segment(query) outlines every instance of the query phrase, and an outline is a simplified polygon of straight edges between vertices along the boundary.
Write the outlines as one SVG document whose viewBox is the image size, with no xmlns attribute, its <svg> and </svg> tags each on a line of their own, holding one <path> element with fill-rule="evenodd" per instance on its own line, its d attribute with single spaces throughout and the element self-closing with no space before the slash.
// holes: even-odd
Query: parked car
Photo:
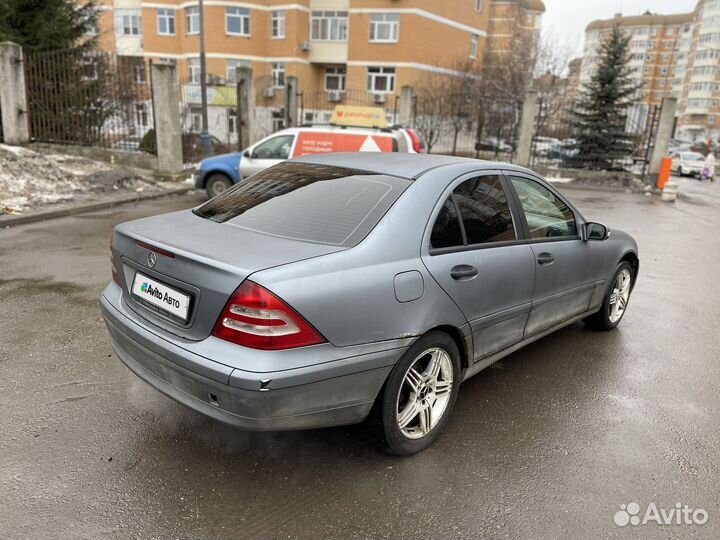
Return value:
<svg viewBox="0 0 720 540">
<path fill-rule="evenodd" d="M 512 153 L 514 149 L 512 145 L 504 140 L 493 137 L 485 138 L 476 143 L 475 148 L 478 151 L 482 151 L 498 153 Z"/>
<path fill-rule="evenodd" d="M 699 176 L 702 172 L 705 165 L 705 156 L 700 153 L 687 151 L 689 152 L 680 152 L 672 155 L 672 164 L 671 169 L 673 173 L 677 173 L 681 176 Z"/>
<path fill-rule="evenodd" d="M 574 139 L 567 139 L 559 142 L 557 145 L 550 147 L 546 155 L 548 159 L 566 161 L 575 159 L 580 154 L 579 149 L 575 148 L 576 142 Z"/>
<path fill-rule="evenodd" d="M 387 152 L 420 153 L 424 150 L 424 143 L 414 130 L 402 127 L 384 128 L 373 128 L 320 125 L 285 129 L 277 132 L 252 145 L 243 151 L 215 156 L 202 161 L 193 176 L 196 188 L 206 190 L 209 197 L 214 197 L 240 181 L 256 173 L 290 158 L 320 153 L 356 151 L 361 152 Z"/>
<path fill-rule="evenodd" d="M 553 148 L 557 148 L 561 146 L 561 141 L 558 139 L 550 137 L 538 136 L 533 139 L 533 150 L 536 155 L 543 157 L 547 157 L 549 153 Z"/>
<path fill-rule="evenodd" d="M 462 382 L 511 352 L 581 319 L 591 328 L 611 330 L 621 322 L 639 271 L 638 248 L 631 236 L 586 219 L 561 193 L 530 170 L 507 164 L 444 156 L 352 153 L 311 155 L 272 166 L 194 209 L 124 223 L 115 228 L 111 241 L 112 280 L 100 296 L 101 309 L 117 356 L 137 376 L 176 401 L 220 421 L 246 430 L 295 430 L 358 423 L 370 416 L 385 447 L 396 454 L 411 454 L 427 447 L 447 424 Z"/>
</svg>

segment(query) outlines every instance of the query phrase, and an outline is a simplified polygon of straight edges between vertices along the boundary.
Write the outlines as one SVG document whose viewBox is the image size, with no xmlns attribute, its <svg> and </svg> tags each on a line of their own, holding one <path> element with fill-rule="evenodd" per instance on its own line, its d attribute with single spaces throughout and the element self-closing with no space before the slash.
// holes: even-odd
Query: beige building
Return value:
<svg viewBox="0 0 720 540">
<path fill-rule="evenodd" d="M 492 67 L 513 57 L 519 39 L 536 39 L 544 6 L 541 0 L 457 0 L 442 2 L 434 0 L 297 0 L 291 3 L 282 0 L 205 0 L 206 57 L 210 86 L 210 106 L 227 109 L 238 66 L 248 66 L 253 69 L 256 91 L 257 115 L 272 115 L 257 122 L 259 136 L 278 127 L 283 120 L 278 112 L 285 102 L 284 88 L 287 77 L 297 77 L 303 95 L 304 117 L 299 121 L 326 121 L 330 110 L 336 103 L 384 105 L 390 109 L 405 84 L 420 89 L 428 75 L 459 76 L 458 67 L 470 59 L 473 71 L 481 71 L 486 60 Z M 199 51 L 199 8 L 196 0 L 100 0 L 100 45 L 119 54 L 177 63 L 186 103 L 197 101 L 200 76 Z M 186 120 L 192 130 L 198 127 L 200 116 L 195 106 Z M 233 129 L 232 110 L 223 110 L 228 135 Z M 211 125 L 222 123 L 223 119 L 211 120 Z"/>
<path fill-rule="evenodd" d="M 644 131 L 651 114 L 653 106 L 660 105 L 664 96 L 680 96 L 683 86 L 683 76 L 685 72 L 692 33 L 693 14 L 661 15 L 647 13 L 639 16 L 625 16 L 617 15 L 611 19 L 594 21 L 587 26 L 585 37 L 585 47 L 580 78 L 580 85 L 586 84 L 597 69 L 600 60 L 599 51 L 601 44 L 611 33 L 614 27 L 618 26 L 631 37 L 630 44 L 630 66 L 632 78 L 643 87 L 637 92 L 636 105 L 631 108 L 628 117 L 628 130 L 639 133 Z"/>
<path fill-rule="evenodd" d="M 662 97 L 671 96 L 678 98 L 676 137 L 701 141 L 711 138 L 717 140 L 720 133 L 720 0 L 699 0 L 693 13 L 663 15 L 649 14 L 625 17 L 618 15 L 612 19 L 595 21 L 587 27 L 585 49 L 580 84 L 586 83 L 597 66 L 599 45 L 616 24 L 631 35 L 631 65 L 635 80 L 644 83 L 636 104 L 629 119 L 639 128 L 647 118 L 650 108 L 661 103 Z"/>
<path fill-rule="evenodd" d="M 515 94 L 523 91 L 530 82 L 533 72 L 534 56 L 540 33 L 542 16 L 545 11 L 545 4 L 540 0 L 489 0 L 489 16 L 488 35 L 483 74 L 487 81 L 496 81 L 498 94 Z"/>
</svg>

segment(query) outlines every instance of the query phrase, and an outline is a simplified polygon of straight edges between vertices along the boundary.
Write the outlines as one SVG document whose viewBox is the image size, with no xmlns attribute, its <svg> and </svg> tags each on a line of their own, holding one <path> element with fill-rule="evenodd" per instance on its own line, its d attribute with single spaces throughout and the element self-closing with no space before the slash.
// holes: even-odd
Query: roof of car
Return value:
<svg viewBox="0 0 720 540">
<path fill-rule="evenodd" d="M 417 179 L 429 170 L 452 165 L 465 164 L 478 170 L 509 169 L 520 171 L 528 170 L 508 163 L 481 160 L 477 159 L 433 154 L 423 154 L 355 152 L 353 153 L 330 153 L 309 155 L 294 159 L 295 162 L 325 165 L 330 165 L 367 171 L 410 179 Z"/>
</svg>

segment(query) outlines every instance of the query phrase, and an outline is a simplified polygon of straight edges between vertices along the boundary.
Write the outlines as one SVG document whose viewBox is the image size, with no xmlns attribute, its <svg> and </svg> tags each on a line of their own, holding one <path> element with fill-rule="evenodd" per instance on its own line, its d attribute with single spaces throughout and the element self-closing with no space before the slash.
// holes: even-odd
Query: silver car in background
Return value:
<svg viewBox="0 0 720 540">
<path fill-rule="evenodd" d="M 521 347 L 580 319 L 593 328 L 609 330 L 620 324 L 639 270 L 637 244 L 626 234 L 586 220 L 559 192 L 531 171 L 510 165 L 444 156 L 358 153 L 307 156 L 268 168 L 197 208 L 120 224 L 114 231 L 111 248 L 113 280 L 102 293 L 101 307 L 116 354 L 136 375 L 173 399 L 215 419 L 248 430 L 295 430 L 358 423 L 370 416 L 386 449 L 405 456 L 428 447 L 448 422 L 461 382 Z"/>
</svg>

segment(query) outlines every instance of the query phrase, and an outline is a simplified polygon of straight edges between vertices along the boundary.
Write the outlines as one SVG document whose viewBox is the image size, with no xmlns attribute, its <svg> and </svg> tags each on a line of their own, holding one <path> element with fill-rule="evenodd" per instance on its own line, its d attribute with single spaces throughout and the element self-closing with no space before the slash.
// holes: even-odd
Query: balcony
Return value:
<svg viewBox="0 0 720 540">
<path fill-rule="evenodd" d="M 346 64 L 348 59 L 348 42 L 332 41 L 311 41 L 309 44 L 309 54 L 308 58 L 311 63 L 334 64 Z"/>
</svg>

